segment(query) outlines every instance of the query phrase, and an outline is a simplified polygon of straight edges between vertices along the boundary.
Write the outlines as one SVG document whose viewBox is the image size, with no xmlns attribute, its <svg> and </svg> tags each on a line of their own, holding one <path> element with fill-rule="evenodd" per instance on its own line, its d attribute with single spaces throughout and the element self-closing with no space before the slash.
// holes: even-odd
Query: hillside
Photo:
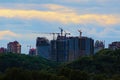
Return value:
<svg viewBox="0 0 120 80">
<path fill-rule="evenodd" d="M 101 73 L 105 73 L 110 75 L 118 73 L 120 73 L 120 50 L 113 51 L 105 49 L 106 50 L 102 50 L 93 56 L 86 56 L 82 57 L 77 60 L 66 65 L 67 67 L 75 70 L 85 71 L 89 73 L 98 73 L 96 74 Z"/>
<path fill-rule="evenodd" d="M 73 80 L 75 79 L 88 80 L 120 80 L 120 50 L 110 51 L 112 50 L 104 49 L 106 50 L 102 50 L 96 54 L 92 56 L 84 56 L 79 58 L 78 60 L 65 64 L 61 70 L 60 68 L 60 74 L 65 76 L 69 78 L 71 80 L 70 76 L 71 78 L 71 76 L 74 77 Z"/>
<path fill-rule="evenodd" d="M 54 62 L 48 60 L 39 56 L 32 56 L 21 54 L 16 54 L 8 53 L 6 54 L 0 54 L 0 72 L 4 72 L 7 68 L 13 68 L 13 67 L 26 69 L 31 70 L 39 70 L 43 69 L 54 68 L 57 64 Z"/>
<path fill-rule="evenodd" d="M 0 75 L 0 80 L 36 80 L 120 80 L 120 50 L 112 51 L 107 49 L 103 49 L 105 50 L 102 50 L 96 54 L 92 56 L 84 56 L 79 58 L 79 59 L 72 62 L 61 64 L 63 65 L 58 65 L 58 63 L 52 62 L 48 60 L 41 57 L 35 56 L 22 55 L 12 54 L 0 54 L 0 69 L 2 73 Z"/>
</svg>

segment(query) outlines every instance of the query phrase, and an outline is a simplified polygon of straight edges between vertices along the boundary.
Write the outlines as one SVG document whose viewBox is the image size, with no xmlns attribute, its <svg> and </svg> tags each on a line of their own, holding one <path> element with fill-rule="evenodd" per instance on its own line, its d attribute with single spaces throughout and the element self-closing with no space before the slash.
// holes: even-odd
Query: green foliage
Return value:
<svg viewBox="0 0 120 80">
<path fill-rule="evenodd" d="M 69 63 L 65 63 L 61 65 L 57 66 L 58 64 L 54 62 L 52 62 L 39 56 L 29 56 L 25 55 L 9 54 L 1 54 L 0 57 L 0 72 L 1 70 L 0 76 L 0 80 L 120 80 L 120 50 L 117 50 L 113 51 L 108 49 L 104 49 L 92 56 L 85 56 L 81 57 L 77 60 Z M 17 68 L 14 68 L 15 67 Z"/>
<path fill-rule="evenodd" d="M 49 73 L 45 71 L 46 72 L 42 71 L 31 71 L 19 68 L 10 68 L 6 70 L 6 73 L 5 71 L 3 78 L 2 76 L 0 80 L 66 80 L 68 79 L 63 76 L 58 76 L 54 74 Z"/>
<path fill-rule="evenodd" d="M 31 75 L 30 71 L 24 70 L 23 72 L 23 69 L 19 68 L 20 69 L 16 68 L 10 68 L 12 69 L 7 69 L 7 71 L 6 71 L 4 76 L 4 80 L 33 80 L 31 79 Z"/>
<path fill-rule="evenodd" d="M 85 72 L 77 71 L 76 72 L 75 70 L 71 72 L 70 76 L 70 80 L 89 80 L 90 78 L 89 74 Z"/>
<path fill-rule="evenodd" d="M 31 56 L 20 54 L 22 55 L 9 53 L 7 54 L 0 54 L 0 72 L 4 72 L 7 68 L 11 68 L 14 67 L 26 69 L 31 70 L 36 70 L 47 69 L 51 68 L 56 67 L 57 64 L 56 63 L 43 58 L 39 56 Z"/>
<path fill-rule="evenodd" d="M 92 56 L 86 56 L 82 57 L 77 60 L 70 63 L 65 66 L 75 70 L 86 71 L 84 72 L 99 74 L 105 73 L 110 76 L 113 74 L 117 74 L 115 73 L 119 74 L 120 72 L 120 50 L 112 51 L 113 50 L 104 49 L 106 50 L 102 50 L 96 54 Z"/>
<path fill-rule="evenodd" d="M 59 72 L 58 75 L 60 76 L 64 76 L 69 80 L 89 80 L 90 79 L 90 75 L 88 73 L 81 71 L 77 70 L 73 70 L 66 67 L 61 68 L 58 72 Z"/>
<path fill-rule="evenodd" d="M 107 80 L 107 77 L 103 74 L 96 74 L 92 76 L 92 79 L 95 80 Z"/>
<path fill-rule="evenodd" d="M 100 51 L 95 54 L 100 56 L 101 55 L 111 55 L 115 53 L 113 53 L 114 51 L 108 49 L 104 49 Z"/>
<path fill-rule="evenodd" d="M 58 71 L 58 75 L 60 76 L 64 76 L 68 78 L 69 78 L 72 70 L 66 67 L 62 67 L 64 68 L 60 68 Z"/>
<path fill-rule="evenodd" d="M 112 76 L 112 80 L 120 80 L 120 74 L 115 74 Z"/>
</svg>

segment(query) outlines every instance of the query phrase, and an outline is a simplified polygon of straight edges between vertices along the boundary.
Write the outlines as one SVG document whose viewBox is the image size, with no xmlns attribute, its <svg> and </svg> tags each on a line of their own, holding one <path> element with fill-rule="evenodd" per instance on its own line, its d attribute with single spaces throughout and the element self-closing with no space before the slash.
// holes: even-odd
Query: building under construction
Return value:
<svg viewBox="0 0 120 80">
<path fill-rule="evenodd" d="M 79 31 L 80 32 L 80 36 L 76 37 L 67 37 L 65 32 L 65 35 L 63 35 L 63 31 L 62 29 L 60 35 L 58 35 L 56 40 L 51 40 L 51 52 L 50 57 L 51 55 L 51 60 L 59 62 L 65 62 L 72 61 L 79 58 L 81 56 L 86 55 L 90 55 L 94 53 L 94 40 L 90 38 L 81 36 L 83 34 L 81 33 L 83 32 Z"/>
<path fill-rule="evenodd" d="M 49 40 L 43 37 L 38 37 L 36 41 L 36 49 L 37 55 L 39 55 L 43 57 L 54 61 L 61 62 L 67 62 L 72 61 L 79 58 L 81 56 L 86 55 L 90 55 L 94 53 L 94 40 L 91 38 L 86 37 L 82 36 L 82 32 L 79 30 L 78 30 L 80 34 L 80 35 L 76 37 L 66 36 L 71 34 L 69 33 L 67 33 L 61 28 L 60 27 L 61 33 L 48 33 L 53 35 L 53 41 L 52 39 L 49 44 L 49 41 Z M 55 35 L 57 35 L 57 38 L 55 38 Z"/>
<path fill-rule="evenodd" d="M 72 61 L 76 59 L 81 55 L 77 53 L 79 53 L 79 45 L 78 47 L 79 43 L 79 37 L 69 37 L 68 40 L 69 45 L 68 48 L 68 55 L 69 53 L 68 57 L 68 61 Z"/>
<path fill-rule="evenodd" d="M 49 40 L 44 37 L 38 37 L 36 41 L 36 51 L 37 55 L 38 55 L 47 59 L 50 59 L 50 45 Z"/>
<path fill-rule="evenodd" d="M 78 44 L 79 48 L 79 53 L 80 55 L 78 56 L 87 55 L 92 55 L 94 52 L 94 40 L 92 38 L 84 37 L 80 37 L 79 40 L 79 46 Z"/>
</svg>

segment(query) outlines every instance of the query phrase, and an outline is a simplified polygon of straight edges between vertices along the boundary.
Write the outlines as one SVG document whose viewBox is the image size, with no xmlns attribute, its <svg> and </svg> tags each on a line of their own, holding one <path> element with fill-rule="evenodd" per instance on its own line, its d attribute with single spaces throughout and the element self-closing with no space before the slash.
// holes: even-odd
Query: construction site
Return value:
<svg viewBox="0 0 120 80">
<path fill-rule="evenodd" d="M 79 34 L 79 36 L 70 36 L 71 34 L 65 31 L 62 28 L 58 28 L 60 29 L 60 33 L 48 33 L 53 35 L 53 40 L 48 40 L 47 38 L 43 37 L 37 37 L 36 42 L 36 55 L 38 55 L 50 60 L 58 62 L 67 62 L 75 60 L 82 56 L 86 55 L 90 55 L 94 54 L 94 41 L 93 39 L 88 37 L 82 36 L 82 31 L 80 30 L 78 30 Z"/>
</svg>

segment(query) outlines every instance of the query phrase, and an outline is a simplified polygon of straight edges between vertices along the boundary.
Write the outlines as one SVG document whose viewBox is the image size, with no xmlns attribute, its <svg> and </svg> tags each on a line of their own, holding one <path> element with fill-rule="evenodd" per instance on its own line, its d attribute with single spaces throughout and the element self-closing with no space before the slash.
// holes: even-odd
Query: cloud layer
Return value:
<svg viewBox="0 0 120 80">
<path fill-rule="evenodd" d="M 49 21 L 56 21 L 61 22 L 66 24 L 69 23 L 86 23 L 84 24 L 90 23 L 94 23 L 102 25 L 114 25 L 120 23 L 120 17 L 117 15 L 112 15 L 108 14 L 110 15 L 105 14 L 107 15 L 103 14 L 81 14 L 83 15 L 78 14 L 75 12 L 67 13 L 69 12 L 64 12 L 48 11 L 32 10 L 21 10 L 5 9 L 0 9 L 0 17 L 11 18 L 12 18 L 29 19 L 27 20 L 32 19 L 38 19 L 47 21 L 51 22 Z"/>
<path fill-rule="evenodd" d="M 5 36 L 13 37 L 17 37 L 19 36 L 15 33 L 9 30 L 3 30 L 5 31 L 0 31 L 0 39 L 4 39 L 5 38 L 6 40 L 7 37 Z"/>
<path fill-rule="evenodd" d="M 39 36 L 44 37 L 44 36 L 50 39 L 54 38 L 53 37 L 52 35 L 38 34 L 34 34 L 31 32 L 55 32 L 59 30 L 58 27 L 61 26 L 66 30 L 70 31 L 74 36 L 79 35 L 77 31 L 79 29 L 81 29 L 83 33 L 83 37 L 84 35 L 90 37 L 91 37 L 96 40 L 96 39 L 105 40 L 109 43 L 116 40 L 120 40 L 119 36 L 120 32 L 120 15 L 120 4 L 119 6 L 120 0 L 63 0 L 36 0 L 0 0 L 0 26 L 1 24 L 0 31 L 0 43 L 2 43 L 6 45 L 7 42 L 17 40 L 21 43 L 23 48 L 23 52 L 26 50 L 28 53 L 28 49 L 26 49 L 26 45 L 35 45 L 35 38 Z"/>
</svg>

